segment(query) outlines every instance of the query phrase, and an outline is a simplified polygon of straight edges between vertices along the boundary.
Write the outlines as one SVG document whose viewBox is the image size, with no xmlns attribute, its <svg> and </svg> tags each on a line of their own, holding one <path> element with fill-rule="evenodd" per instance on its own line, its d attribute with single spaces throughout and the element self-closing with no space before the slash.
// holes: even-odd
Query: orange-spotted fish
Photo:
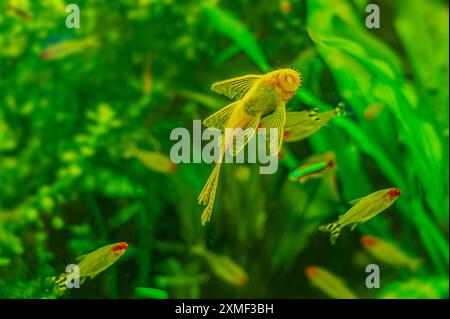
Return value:
<svg viewBox="0 0 450 319">
<path fill-rule="evenodd" d="M 105 246 L 85 255 L 81 256 L 76 259 L 79 263 L 77 265 L 79 272 L 80 285 L 88 278 L 92 279 L 115 263 L 126 251 L 128 247 L 127 243 L 123 242 L 117 243 Z M 66 281 L 69 273 L 64 273 L 59 276 L 50 278 L 55 284 L 57 289 L 62 293 L 67 289 Z"/>
<path fill-rule="evenodd" d="M 300 166 L 289 174 L 288 178 L 292 181 L 296 181 L 301 183 L 305 183 L 308 179 L 320 178 L 332 172 L 336 169 L 336 157 L 334 152 L 325 152 L 327 153 L 312 156 L 305 161 L 305 163 Z"/>
<path fill-rule="evenodd" d="M 48 45 L 41 53 L 41 58 L 48 60 L 55 60 L 62 59 L 66 57 L 77 53 L 84 50 L 89 47 L 96 46 L 98 43 L 95 38 L 89 37 L 89 38 L 78 40 L 73 39 L 60 41 L 54 44 Z"/>
<path fill-rule="evenodd" d="M 317 266 L 309 266 L 305 268 L 305 273 L 312 285 L 319 289 L 323 292 L 328 296 L 332 298 L 341 299 L 355 299 L 359 297 L 355 294 L 352 290 L 346 286 L 345 282 L 338 276 L 321 267 Z"/>
<path fill-rule="evenodd" d="M 16 16 L 21 18 L 25 20 L 32 20 L 33 18 L 33 14 L 30 12 L 24 9 L 14 5 L 10 4 L 6 4 L 5 7 L 6 10 L 10 12 Z"/>
<path fill-rule="evenodd" d="M 288 0 L 280 0 L 280 10 L 283 14 L 287 14 L 291 12 L 292 10 L 292 5 L 290 1 Z"/>
<path fill-rule="evenodd" d="M 415 272 L 421 264 L 421 260 L 409 256 L 405 253 L 398 247 L 391 243 L 376 237 L 372 236 L 363 236 L 361 239 L 361 243 L 366 250 L 375 258 L 381 261 L 386 264 L 394 266 L 407 267 L 413 272 Z"/>
<path fill-rule="evenodd" d="M 204 260 L 208 265 L 211 271 L 219 278 L 230 284 L 237 286 L 242 286 L 248 282 L 248 276 L 244 269 L 238 265 L 236 263 L 226 256 L 220 255 L 213 253 L 208 250 L 202 245 L 198 245 L 192 248 L 192 252 L 196 255 L 204 259 Z"/>
<path fill-rule="evenodd" d="M 266 120 L 265 128 L 276 128 L 277 136 L 266 136 L 271 154 L 277 152 L 281 149 L 286 115 L 285 105 L 294 95 L 301 84 L 301 77 L 298 72 L 290 69 L 281 69 L 262 75 L 247 75 L 215 83 L 211 87 L 213 91 L 226 96 L 237 101 L 229 104 L 207 118 L 202 122 L 206 127 L 218 129 L 223 132 L 220 144 L 220 154 L 219 159 L 198 198 L 198 203 L 205 206 L 201 219 L 203 225 L 209 220 L 212 212 L 219 176 L 222 159 L 230 144 L 234 146 L 230 149 L 233 155 L 237 154 L 255 134 L 260 122 L 261 117 L 272 111 L 273 113 L 270 120 Z M 227 129 L 240 129 L 247 134 L 240 142 L 232 131 Z"/>
<path fill-rule="evenodd" d="M 286 112 L 286 119 L 284 131 L 284 141 L 289 142 L 299 141 L 308 137 L 327 125 L 330 120 L 337 116 L 341 116 L 345 114 L 343 105 L 339 105 L 333 110 L 321 112 L 316 108 L 311 110 L 296 112 Z M 271 117 L 263 118 L 263 128 L 265 125 L 265 121 Z"/>
<path fill-rule="evenodd" d="M 367 107 L 364 112 L 364 118 L 367 120 L 372 120 L 376 118 L 383 110 L 385 106 L 383 103 L 374 103 L 376 104 L 372 104 Z"/>
<path fill-rule="evenodd" d="M 151 170 L 161 173 L 169 174 L 177 172 L 177 165 L 171 161 L 171 159 L 163 153 L 154 151 L 146 151 L 138 149 L 134 147 L 132 147 L 125 153 L 125 157 L 133 157 L 140 161 L 144 166 Z"/>
<path fill-rule="evenodd" d="M 339 216 L 338 221 L 326 225 L 320 226 L 319 230 L 326 232 L 330 232 L 330 240 L 331 244 L 335 244 L 336 240 L 338 237 L 342 228 L 350 224 L 353 231 L 359 223 L 364 223 L 377 215 L 392 205 L 399 197 L 401 193 L 399 188 L 390 188 L 377 191 L 364 197 L 356 199 L 349 203 L 354 206 L 348 210 L 344 215 Z"/>
</svg>

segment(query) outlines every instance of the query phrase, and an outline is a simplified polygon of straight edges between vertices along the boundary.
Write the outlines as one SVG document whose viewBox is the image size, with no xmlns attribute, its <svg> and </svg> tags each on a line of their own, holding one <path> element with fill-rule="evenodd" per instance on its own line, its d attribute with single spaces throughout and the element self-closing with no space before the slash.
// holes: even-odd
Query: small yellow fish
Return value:
<svg viewBox="0 0 450 319">
<path fill-rule="evenodd" d="M 10 12 L 16 16 L 21 18 L 25 20 L 32 20 L 33 18 L 33 17 L 32 13 L 17 6 L 15 6 L 11 4 L 6 4 L 5 7 L 6 10 Z"/>
<path fill-rule="evenodd" d="M 111 266 L 124 254 L 128 247 L 127 243 L 122 242 L 105 246 L 85 255 L 81 256 L 76 259 L 79 263 L 76 265 L 78 266 L 80 283 L 81 284 L 88 278 L 92 279 Z M 50 280 L 54 282 L 58 290 L 62 293 L 67 289 L 66 280 L 69 273 L 64 273 L 59 276 L 50 278 Z"/>
<path fill-rule="evenodd" d="M 358 299 L 357 295 L 347 287 L 344 281 L 336 275 L 321 267 L 315 266 L 308 266 L 305 270 L 306 275 L 312 284 L 323 292 L 327 295 L 332 298 L 341 299 Z"/>
<path fill-rule="evenodd" d="M 290 69 L 281 69 L 262 75 L 247 75 L 219 82 L 214 83 L 211 88 L 215 92 L 236 100 L 210 116 L 202 122 L 207 128 L 216 128 L 223 132 L 222 137 L 219 160 L 198 197 L 198 204 L 206 206 L 200 219 L 203 225 L 209 220 L 212 212 L 219 176 L 222 159 L 229 146 L 232 145 L 232 155 L 238 154 L 253 136 L 259 126 L 261 117 L 268 113 L 273 112 L 270 120 L 266 120 L 265 128 L 275 128 L 279 134 L 275 138 L 267 138 L 272 155 L 275 151 L 275 142 L 279 143 L 276 152 L 282 148 L 284 126 L 286 115 L 285 105 L 294 95 L 301 84 L 301 77 L 298 72 Z M 240 142 L 231 130 L 225 131 L 226 128 L 239 129 L 250 134 Z"/>
<path fill-rule="evenodd" d="M 325 152 L 327 153 L 312 156 L 305 161 L 305 163 L 300 166 L 289 174 L 289 180 L 293 181 L 297 181 L 301 183 L 305 183 L 309 179 L 319 178 L 327 175 L 336 170 L 336 158 L 334 152 Z"/>
<path fill-rule="evenodd" d="M 85 39 L 79 40 L 64 40 L 54 44 L 47 46 L 41 53 L 41 58 L 48 60 L 58 60 L 79 52 L 89 47 L 94 46 L 98 44 L 97 40 L 91 37 Z"/>
<path fill-rule="evenodd" d="M 203 245 L 194 246 L 192 250 L 195 255 L 202 257 L 208 265 L 212 272 L 219 278 L 233 285 L 238 286 L 242 286 L 248 282 L 248 276 L 246 272 L 238 265 L 233 261 L 226 256 L 218 255 L 209 251 Z"/>
<path fill-rule="evenodd" d="M 336 222 L 325 225 L 319 227 L 319 230 L 326 232 L 330 232 L 330 240 L 331 244 L 335 244 L 336 240 L 338 237 L 342 228 L 348 225 L 352 225 L 350 230 L 354 230 L 359 223 L 364 223 L 377 215 L 392 205 L 399 197 L 401 193 L 400 189 L 396 188 L 390 188 L 377 191 L 364 197 L 356 199 L 349 203 L 354 206 L 348 210 L 345 214 L 340 216 Z"/>
<path fill-rule="evenodd" d="M 143 94 L 149 94 L 152 90 L 153 85 L 152 76 L 152 61 L 150 53 L 149 52 L 146 56 L 146 60 L 144 68 L 143 77 Z"/>
<path fill-rule="evenodd" d="M 140 161 L 141 163 L 149 169 L 157 172 L 169 174 L 177 172 L 177 165 L 171 161 L 169 157 L 168 157 L 162 153 L 158 152 L 146 151 L 142 150 L 132 147 L 126 152 L 125 157 L 133 157 Z"/>
<path fill-rule="evenodd" d="M 286 14 L 291 13 L 292 9 L 292 5 L 290 1 L 286 0 L 280 0 L 280 11 L 284 14 Z"/>
<path fill-rule="evenodd" d="M 287 142 L 292 142 L 301 140 L 306 138 L 313 134 L 323 127 L 327 125 L 329 121 L 335 117 L 344 115 L 343 106 L 339 105 L 333 110 L 321 112 L 316 108 L 312 110 L 296 112 L 286 112 L 286 120 L 284 130 L 284 140 Z M 262 127 L 265 127 L 266 120 L 271 120 L 271 115 L 263 119 Z"/>
<path fill-rule="evenodd" d="M 372 104 L 367 107 L 364 112 L 364 118 L 367 120 L 372 120 L 376 118 L 383 110 L 385 106 L 383 103 L 374 103 L 376 104 Z"/>
<path fill-rule="evenodd" d="M 405 267 L 409 268 L 412 272 L 416 272 L 422 261 L 418 259 L 413 258 L 404 253 L 400 248 L 393 244 L 376 237 L 372 236 L 364 236 L 361 238 L 361 242 L 364 248 L 375 258 L 389 265 Z"/>
</svg>

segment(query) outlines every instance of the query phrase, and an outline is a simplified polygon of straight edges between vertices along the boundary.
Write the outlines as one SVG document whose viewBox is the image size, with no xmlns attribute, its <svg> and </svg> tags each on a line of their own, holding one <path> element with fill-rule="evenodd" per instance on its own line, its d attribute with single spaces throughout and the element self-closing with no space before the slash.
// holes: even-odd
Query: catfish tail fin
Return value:
<svg viewBox="0 0 450 319">
<path fill-rule="evenodd" d="M 214 204 L 215 195 L 217 188 L 219 177 L 221 166 L 221 162 L 217 162 L 212 172 L 204 186 L 202 191 L 198 197 L 198 203 L 206 206 L 203 212 L 201 218 L 201 222 L 203 226 L 210 219 L 211 215 Z"/>
</svg>

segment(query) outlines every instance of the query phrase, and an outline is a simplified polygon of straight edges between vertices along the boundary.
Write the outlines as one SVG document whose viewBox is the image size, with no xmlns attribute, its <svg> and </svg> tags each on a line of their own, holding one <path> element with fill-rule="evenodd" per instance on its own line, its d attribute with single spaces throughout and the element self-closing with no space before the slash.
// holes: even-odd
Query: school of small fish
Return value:
<svg viewBox="0 0 450 319">
<path fill-rule="evenodd" d="M 205 127 L 221 130 L 220 157 L 198 197 L 198 203 L 205 207 L 200 220 L 203 225 L 211 218 L 218 183 L 222 160 L 226 151 L 236 156 L 254 136 L 258 128 L 267 128 L 276 129 L 278 133 L 275 137 L 266 134 L 266 142 L 272 155 L 280 154 L 284 142 L 295 142 L 305 139 L 324 127 L 335 117 L 345 115 L 344 107 L 340 104 L 333 110 L 321 112 L 317 109 L 297 112 L 286 112 L 286 104 L 291 100 L 302 83 L 301 73 L 291 69 L 281 69 L 262 75 L 251 74 L 214 83 L 211 90 L 235 100 L 207 118 L 202 122 Z M 350 202 L 351 208 L 334 222 L 319 227 L 319 231 L 330 232 L 330 243 L 334 245 L 343 228 L 349 225 L 353 231 L 357 225 L 368 221 L 388 208 L 400 197 L 401 191 L 397 188 L 387 188 L 372 193 Z M 290 181 L 303 184 L 312 179 L 324 179 L 329 184 L 331 192 L 338 193 L 335 173 L 337 169 L 337 161 L 335 152 L 326 152 L 322 154 L 316 154 L 306 159 L 287 176 Z M 192 254 L 202 259 L 217 277 L 227 283 L 238 287 L 246 284 L 250 280 L 247 272 L 229 257 L 211 252 L 203 245 L 196 245 L 191 250 Z M 77 258 L 81 285 L 88 278 L 93 278 L 111 266 L 124 254 L 128 247 L 127 243 L 121 242 L 103 247 Z M 363 236 L 360 241 L 365 250 L 374 258 L 386 264 L 406 268 L 415 272 L 421 264 L 421 260 L 416 259 L 405 253 L 394 243 L 372 236 Z M 359 298 L 339 276 L 319 266 L 310 266 L 305 269 L 305 273 L 311 284 L 331 298 Z M 143 150 L 131 145 L 125 152 L 124 157 L 137 160 L 145 167 L 156 172 L 166 174 L 174 173 L 178 167 L 162 152 Z M 85 46 L 93 43 L 88 39 L 77 42 L 63 42 L 48 47 L 41 55 L 47 59 L 57 59 L 81 50 Z M 184 277 L 158 277 L 158 286 L 164 288 L 169 286 L 188 285 L 194 281 L 204 281 L 209 278 L 205 273 L 196 278 Z M 143 94 L 149 94 L 152 86 L 151 71 L 151 56 L 147 53 L 143 75 Z M 65 292 L 68 273 L 49 278 L 61 294 Z M 249 179 L 251 172 L 246 166 L 236 167 L 233 174 L 236 180 L 243 182 Z M 370 121 L 382 111 L 382 105 L 368 106 L 365 118 Z M 247 133 L 246 138 L 240 141 L 226 129 L 241 129 Z"/>
<path fill-rule="evenodd" d="M 231 147 L 232 154 L 236 155 L 253 136 L 257 128 L 276 129 L 278 133 L 277 144 L 274 143 L 274 139 L 266 135 L 271 154 L 279 154 L 284 142 L 296 142 L 307 138 L 327 125 L 333 118 L 346 115 L 345 108 L 341 103 L 332 110 L 321 112 L 316 108 L 310 110 L 295 112 L 286 112 L 286 106 L 302 83 L 300 72 L 289 69 L 282 69 L 262 75 L 247 75 L 214 83 L 211 90 L 236 100 L 202 121 L 206 127 L 219 129 L 222 133 L 221 157 Z M 367 222 L 391 206 L 401 195 L 401 189 L 393 187 L 376 191 L 363 197 L 350 201 L 352 207 L 336 221 L 319 227 L 319 231 L 330 232 L 330 243 L 334 245 L 343 228 L 349 225 L 353 231 L 358 224 Z M 311 179 L 326 179 L 333 193 L 337 193 L 337 185 L 335 175 L 337 167 L 336 156 L 334 152 L 325 153 L 311 156 L 289 174 L 288 180 L 302 184 Z M 394 244 L 375 237 L 365 236 L 361 240 L 362 245 L 373 257 L 391 265 L 406 267 L 415 272 L 422 262 L 406 254 Z M 306 267 L 305 273 L 313 285 L 332 298 L 358 298 L 340 277 L 319 266 Z M 203 225 L 210 220 L 222 161 L 218 161 L 198 198 L 198 203 L 206 206 L 200 220 Z M 197 247 L 195 251 L 207 261 L 223 279 L 232 282 L 237 275 L 230 276 L 233 271 L 223 270 L 229 262 L 220 261 L 219 257 L 207 251 L 204 247 L 201 249 Z M 239 128 L 250 133 L 243 142 L 234 144 L 233 136 L 227 135 L 225 128 Z M 365 114 L 366 120 L 372 120 L 380 114 L 385 105 L 375 104 L 367 107 Z M 234 270 L 244 278 L 243 271 Z M 274 152 L 274 145 L 278 146 Z"/>
</svg>

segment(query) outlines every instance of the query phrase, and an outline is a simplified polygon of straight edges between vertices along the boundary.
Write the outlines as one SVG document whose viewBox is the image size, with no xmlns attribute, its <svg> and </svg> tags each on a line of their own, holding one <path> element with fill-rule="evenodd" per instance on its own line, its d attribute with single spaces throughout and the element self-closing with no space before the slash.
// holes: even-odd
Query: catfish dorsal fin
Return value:
<svg viewBox="0 0 450 319">
<path fill-rule="evenodd" d="M 232 99 L 238 100 L 243 98 L 246 93 L 251 89 L 257 80 L 261 79 L 262 75 L 258 75 L 250 74 L 252 75 L 247 75 L 226 80 L 214 83 L 211 87 L 212 90 L 220 94 L 222 94 Z"/>
<path fill-rule="evenodd" d="M 365 197 L 361 197 L 350 201 L 349 204 L 353 206 L 357 204 L 358 202 L 364 198 Z"/>
<path fill-rule="evenodd" d="M 81 262 L 83 260 L 89 255 L 91 254 L 89 253 L 84 255 L 83 255 L 76 258 L 77 263 L 78 262 Z"/>
</svg>

